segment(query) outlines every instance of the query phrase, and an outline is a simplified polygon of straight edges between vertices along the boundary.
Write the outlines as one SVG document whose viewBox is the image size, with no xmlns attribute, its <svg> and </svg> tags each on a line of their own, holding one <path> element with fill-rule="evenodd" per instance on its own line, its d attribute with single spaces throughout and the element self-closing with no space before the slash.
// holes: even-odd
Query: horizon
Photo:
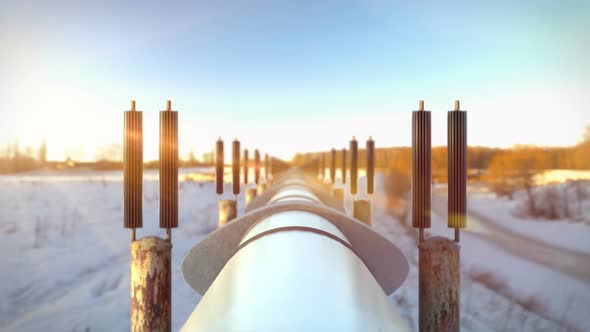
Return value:
<svg viewBox="0 0 590 332">
<path fill-rule="evenodd" d="M 558 146 L 542 146 L 531 144 L 517 144 L 506 147 L 475 145 L 468 145 L 468 149 L 497 149 L 507 151 L 511 150 L 514 151 L 520 148 L 547 149 L 574 149 L 585 142 L 582 141 L 574 145 Z M 91 160 L 78 160 L 70 158 L 62 159 L 54 159 L 48 158 L 44 163 L 61 163 L 70 162 L 88 164 L 105 162 L 108 163 L 123 163 L 123 146 L 120 146 L 121 152 L 120 159 L 99 159 L 95 158 Z M 300 151 L 287 159 L 271 155 L 270 156 L 285 162 L 292 162 L 297 155 L 302 155 L 322 153 L 329 153 L 331 148 L 326 150 Z M 214 154 L 214 150 L 212 149 L 201 154 L 194 153 L 194 161 L 199 164 L 206 165 L 214 165 L 214 160 L 204 160 L 204 154 Z M 397 145 L 393 146 L 375 146 L 375 150 L 392 149 L 412 149 L 411 145 Z M 232 154 L 231 149 L 225 149 L 224 154 L 224 166 L 231 166 L 231 160 Z M 24 153 L 20 153 L 21 156 L 27 156 L 39 161 L 39 150 L 37 149 L 30 154 Z M 143 164 L 152 164 L 160 162 L 158 158 L 152 159 L 144 159 Z M 186 162 L 190 162 L 190 157 L 187 153 L 186 155 L 179 155 L 179 161 Z M 434 150 L 447 147 L 446 143 L 445 145 L 432 145 L 430 149 Z M 253 163 L 252 154 L 254 150 L 248 149 L 250 154 L 249 162 Z M 361 141 L 359 141 L 359 152 L 365 149 Z M 261 158 L 264 158 L 264 152 L 261 150 Z M 193 167 L 184 165 L 179 168 Z M 341 149 L 335 148 L 339 154 Z M 243 147 L 242 149 L 241 160 L 243 157 Z M 590 133 L 589 128 L 585 131 Z M 224 145 L 228 145 L 225 140 Z M 29 145 L 25 148 L 31 148 Z M 6 145 L 3 147 L 6 149 Z"/>
</svg>

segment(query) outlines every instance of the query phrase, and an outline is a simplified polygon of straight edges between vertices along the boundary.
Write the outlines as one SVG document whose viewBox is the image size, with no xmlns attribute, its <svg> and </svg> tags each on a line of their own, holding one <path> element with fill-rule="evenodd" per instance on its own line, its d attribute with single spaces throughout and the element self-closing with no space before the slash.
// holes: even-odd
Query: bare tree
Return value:
<svg viewBox="0 0 590 332">
<path fill-rule="evenodd" d="M 527 196 L 527 209 L 530 216 L 536 216 L 537 212 L 536 200 L 534 195 L 535 181 L 535 176 L 546 169 L 546 164 L 545 155 L 542 149 L 533 147 L 520 146 L 510 150 L 506 151 L 495 156 L 492 160 L 484 179 L 490 189 L 498 195 L 504 195 L 512 198 L 514 193 L 519 190 L 524 190 Z"/>
<path fill-rule="evenodd" d="M 385 182 L 385 190 L 387 194 L 387 205 L 388 209 L 400 222 L 405 223 L 407 215 L 409 212 L 409 206 L 407 203 L 407 196 L 411 189 L 411 166 L 412 164 L 411 149 L 406 149 L 396 152 L 394 158 L 391 158 L 386 175 Z"/>
<path fill-rule="evenodd" d="M 210 151 L 203 153 L 201 159 L 204 164 L 211 165 L 214 163 L 214 153 L 213 151 Z"/>
</svg>

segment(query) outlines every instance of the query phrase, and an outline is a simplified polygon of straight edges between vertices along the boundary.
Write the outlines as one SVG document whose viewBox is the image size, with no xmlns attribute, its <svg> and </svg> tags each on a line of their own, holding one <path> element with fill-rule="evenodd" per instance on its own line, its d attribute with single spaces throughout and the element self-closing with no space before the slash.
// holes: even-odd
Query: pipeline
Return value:
<svg viewBox="0 0 590 332">
<path fill-rule="evenodd" d="M 218 229 L 191 249 L 182 263 L 182 272 L 187 283 L 203 297 L 183 327 L 182 331 L 365 331 L 406 331 L 407 327 L 387 297 L 401 285 L 407 276 L 409 267 L 406 258 L 396 246 L 364 224 L 347 216 L 339 203 L 327 192 L 319 181 L 295 169 L 277 178 L 269 188 L 250 202 L 244 215 Z"/>
<path fill-rule="evenodd" d="M 235 199 L 221 199 L 224 189 L 223 141 L 219 139 L 216 145 L 216 191 L 220 199 L 219 228 L 191 249 L 182 263 L 182 273 L 188 284 L 203 297 L 183 327 L 183 331 L 298 331 L 302 330 L 373 331 L 403 331 L 408 330 L 388 298 L 405 280 L 409 269 L 407 260 L 395 245 L 371 229 L 371 196 L 374 191 L 374 142 L 370 137 L 366 144 L 367 199 L 357 198 L 358 190 L 358 144 L 354 136 L 350 144 L 350 191 L 353 197 L 353 218 L 346 215 L 340 188 L 331 188 L 325 179 L 326 153 L 319 154 L 320 176 L 309 176 L 297 168 L 273 177 L 273 158 L 265 154 L 264 183 L 260 182 L 260 152 L 254 149 L 254 179 L 257 189 L 248 188 L 248 153 L 244 152 L 244 181 L 246 193 L 246 213 L 237 219 L 237 196 L 240 192 L 240 142 L 235 140 L 232 145 L 232 191 Z M 454 110 L 448 112 L 448 216 L 448 226 L 456 232 L 453 240 L 437 236 L 426 238 L 423 230 L 430 227 L 431 151 L 430 112 L 424 110 L 424 102 L 420 100 L 419 109 L 412 115 L 412 188 L 413 226 L 419 229 L 419 331 L 460 331 L 460 228 L 466 227 L 466 180 L 467 116 L 456 100 Z M 170 101 L 160 115 L 160 227 L 166 229 L 166 239 L 153 236 L 136 238 L 136 229 L 142 227 L 143 147 L 142 114 L 132 100 L 130 111 L 125 111 L 124 227 L 131 230 L 131 290 L 130 331 L 171 331 L 171 276 L 172 228 L 178 227 L 178 113 L 172 110 Z M 336 175 L 336 149 L 331 154 L 330 176 L 333 186 Z M 342 185 L 346 182 L 346 150 L 342 150 Z"/>
</svg>

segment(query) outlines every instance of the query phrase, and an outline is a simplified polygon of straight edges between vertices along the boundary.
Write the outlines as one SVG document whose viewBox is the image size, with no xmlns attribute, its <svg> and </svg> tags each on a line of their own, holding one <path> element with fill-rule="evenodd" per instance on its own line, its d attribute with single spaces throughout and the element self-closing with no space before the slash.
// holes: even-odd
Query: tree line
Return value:
<svg viewBox="0 0 590 332">
<path fill-rule="evenodd" d="M 492 192 L 499 196 L 503 196 L 512 199 L 515 193 L 520 191 L 524 194 L 526 206 L 526 214 L 532 217 L 544 215 L 544 208 L 549 205 L 546 199 L 539 203 L 539 192 L 535 191 L 538 185 L 536 176 L 545 171 L 554 169 L 575 170 L 590 170 L 590 126 L 588 126 L 582 138 L 581 142 L 574 146 L 566 147 L 544 147 L 520 145 L 509 148 L 495 148 L 476 146 L 469 146 L 467 153 L 468 182 L 483 184 Z M 375 155 L 375 163 L 377 168 L 381 168 L 386 174 L 385 188 L 388 194 L 388 203 L 392 211 L 400 212 L 400 220 L 405 220 L 404 216 L 407 212 L 408 195 L 411 189 L 412 152 L 410 147 L 376 148 Z M 434 147 L 431 154 L 432 166 L 432 183 L 447 183 L 447 147 Z M 297 154 L 292 163 L 316 171 L 322 157 L 325 161 L 325 168 L 329 167 L 331 155 L 330 151 Z M 577 180 L 568 185 L 575 189 L 576 196 L 581 201 L 583 194 L 581 180 Z M 360 149 L 359 154 L 359 167 L 365 167 L 366 161 L 365 149 Z M 341 149 L 336 154 L 336 166 L 341 168 L 342 158 Z"/>
<path fill-rule="evenodd" d="M 496 148 L 477 146 L 469 146 L 467 153 L 467 167 L 470 173 L 470 177 L 481 176 L 490 168 L 497 168 L 502 164 L 502 168 L 519 168 L 523 164 L 538 169 L 561 169 L 584 170 L 590 169 L 590 141 L 569 147 L 544 147 L 520 145 L 509 148 Z M 375 155 L 375 164 L 376 168 L 388 169 L 393 167 L 411 170 L 412 152 L 410 147 L 390 147 L 386 148 L 376 148 Z M 432 147 L 432 169 L 434 182 L 446 182 L 447 164 L 447 146 Z M 298 153 L 291 162 L 296 166 L 317 164 L 323 154 L 326 161 L 326 168 L 330 165 L 331 151 L 320 151 L 322 152 Z M 364 149 L 358 149 L 359 167 L 366 167 L 366 153 Z M 336 166 L 341 168 L 342 160 L 341 150 L 337 150 L 336 157 Z"/>
</svg>

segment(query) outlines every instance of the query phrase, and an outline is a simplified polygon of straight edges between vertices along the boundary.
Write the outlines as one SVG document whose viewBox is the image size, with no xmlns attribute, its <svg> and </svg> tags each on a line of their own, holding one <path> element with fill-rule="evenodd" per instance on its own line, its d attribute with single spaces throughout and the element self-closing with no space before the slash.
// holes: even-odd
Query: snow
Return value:
<svg viewBox="0 0 590 332">
<path fill-rule="evenodd" d="M 0 176 L 0 253 L 0 302 L 0 331 L 127 331 L 129 327 L 129 231 L 123 228 L 122 195 L 122 173 L 81 171 L 74 174 L 48 172 L 15 176 Z M 477 235 L 464 232 L 462 236 L 462 278 L 461 282 L 462 330 L 469 331 L 517 330 L 521 331 L 554 330 L 569 327 L 579 330 L 590 330 L 586 317 L 590 309 L 590 289 L 588 285 L 563 274 L 514 256 Z M 181 170 L 179 190 L 179 228 L 173 231 L 172 330 L 178 330 L 201 298 L 182 279 L 179 266 L 185 254 L 191 247 L 215 228 L 217 223 L 217 199 L 210 177 L 211 169 Z M 418 329 L 418 286 L 416 233 L 388 215 L 383 208 L 384 195 L 379 181 L 373 202 L 374 228 L 392 240 L 404 251 L 410 262 L 410 273 L 403 286 L 390 297 L 413 331 Z M 138 236 L 153 235 L 165 236 L 158 226 L 158 190 L 157 170 L 149 170 L 144 185 L 144 228 L 138 230 Z M 432 233 L 451 235 L 444 222 L 434 216 Z M 239 204 L 239 213 L 243 213 L 243 204 Z M 352 198 L 347 194 L 348 207 Z M 189 176 L 198 173 L 204 176 Z"/>
<path fill-rule="evenodd" d="M 590 170 L 576 170 L 558 169 L 554 169 L 543 172 L 535 177 L 535 182 L 539 185 L 545 185 L 553 183 L 560 183 L 565 182 L 571 180 L 590 180 Z"/>
<path fill-rule="evenodd" d="M 0 251 L 6 254 L 0 256 L 0 331 L 84 331 L 88 328 L 94 331 L 127 331 L 129 327 L 129 251 L 130 231 L 122 227 L 122 172 L 77 172 L 69 177 L 59 174 L 44 175 L 6 176 L 0 178 Z M 191 246 L 217 226 L 217 199 L 212 182 L 197 182 L 181 181 L 179 187 L 179 228 L 173 231 L 173 330 L 178 330 L 198 302 L 199 296 L 183 281 L 179 268 L 184 255 Z M 165 236 L 158 226 L 158 200 L 159 190 L 156 171 L 147 171 L 144 187 L 144 228 L 138 230 L 138 236 L 151 235 Z M 35 229 L 40 223 L 40 235 L 36 238 Z"/>
<path fill-rule="evenodd" d="M 504 330 L 529 331 L 569 329 L 583 331 L 590 331 L 590 321 L 586 318 L 590 308 L 590 284 L 551 269 L 515 256 L 506 250 L 485 239 L 479 232 L 469 232 L 463 231 L 461 235 L 461 309 L 462 331 L 471 331 Z M 402 287 L 394 293 L 393 299 L 398 303 L 410 326 L 417 327 L 418 321 L 417 299 L 418 277 L 418 266 L 417 231 L 407 227 L 387 214 L 380 206 L 385 206 L 382 181 L 377 181 L 378 194 L 374 197 L 373 206 L 374 212 L 373 227 L 400 247 L 410 262 L 410 274 Z M 427 236 L 436 235 L 453 238 L 454 230 L 447 228 L 446 220 L 435 213 L 432 217 L 432 228 L 426 231 Z M 407 224 L 411 224 L 411 216 L 408 216 Z"/>
<path fill-rule="evenodd" d="M 537 310 L 556 322 L 563 320 L 569 322 L 572 326 L 581 330 L 590 330 L 590 324 L 586 316 L 590 308 L 590 284 L 578 280 L 551 269 L 512 255 L 507 251 L 500 247 L 482 239 L 476 235 L 464 231 L 461 238 L 462 256 L 462 272 L 471 277 L 486 274 L 493 276 L 494 280 L 493 284 L 497 285 L 496 291 L 512 297 L 519 302 L 533 301 L 532 305 L 537 306 Z M 442 235 L 451 236 L 451 232 L 446 226 L 446 221 L 435 215 L 432 221 L 433 225 L 432 231 L 433 235 Z"/>
<path fill-rule="evenodd" d="M 549 220 L 545 219 L 537 219 L 515 216 L 522 203 L 523 193 L 516 193 L 515 199 L 499 198 L 492 193 L 484 192 L 470 191 L 468 198 L 468 209 L 484 216 L 491 221 L 501 226 L 523 235 L 560 247 L 585 253 L 590 254 L 590 223 L 582 222 L 576 222 L 566 219 Z M 587 218 L 590 214 L 590 201 L 586 201 L 583 207 L 581 214 Z"/>
</svg>

